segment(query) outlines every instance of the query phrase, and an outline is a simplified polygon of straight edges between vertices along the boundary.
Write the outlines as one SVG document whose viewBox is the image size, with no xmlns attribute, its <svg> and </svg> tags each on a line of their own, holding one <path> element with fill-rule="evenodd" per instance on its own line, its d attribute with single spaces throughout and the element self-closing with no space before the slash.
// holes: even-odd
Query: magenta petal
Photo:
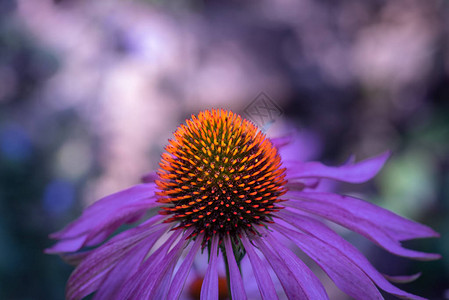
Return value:
<svg viewBox="0 0 449 300">
<path fill-rule="evenodd" d="M 268 271 L 262 261 L 259 257 L 254 250 L 252 246 L 246 237 L 242 237 L 241 241 L 242 241 L 244 247 L 247 253 L 255 276 L 262 298 L 263 299 L 278 299 L 274 285 Z"/>
<path fill-rule="evenodd" d="M 394 286 L 385 279 L 356 248 L 326 226 L 320 222 L 307 216 L 295 214 L 287 211 L 282 211 L 280 214 L 282 218 L 302 231 L 320 240 L 327 245 L 328 249 L 334 249 L 337 254 L 345 256 L 361 269 L 365 274 L 369 276 L 378 287 L 391 294 L 408 299 L 422 299 L 422 298 L 403 291 Z"/>
<path fill-rule="evenodd" d="M 168 299 L 178 299 L 181 293 L 182 289 L 184 285 L 193 263 L 194 258 L 198 251 L 201 245 L 203 238 L 197 238 L 194 243 L 183 262 L 178 270 L 171 283 L 168 295 Z"/>
<path fill-rule="evenodd" d="M 218 274 L 217 270 L 218 246 L 218 242 L 219 240 L 217 235 L 212 237 L 211 247 L 210 258 L 206 273 L 204 279 L 201 290 L 200 300 L 217 300 L 219 295 Z"/>
<path fill-rule="evenodd" d="M 286 237 L 294 242 L 302 250 L 319 265 L 339 288 L 347 294 L 356 299 L 384 299 L 373 283 L 364 272 L 345 256 L 331 248 L 326 244 L 315 238 L 284 227 L 278 224 L 271 224 L 271 227 L 281 233 Z"/>
<path fill-rule="evenodd" d="M 243 281 L 240 274 L 240 271 L 237 265 L 234 254 L 232 245 L 229 236 L 226 236 L 224 240 L 225 247 L 230 277 L 230 283 L 232 299 L 234 300 L 247 299 L 243 284 Z"/>
<path fill-rule="evenodd" d="M 268 232 L 266 236 L 267 243 L 260 238 L 254 240 L 256 244 L 264 255 L 267 260 L 278 277 L 280 282 L 282 285 L 286 294 L 289 299 L 329 299 L 320 281 L 316 277 L 310 269 L 295 255 L 288 249 L 272 237 Z M 267 246 L 267 244 L 271 246 L 271 248 Z"/>
<path fill-rule="evenodd" d="M 284 166 L 287 167 L 288 173 L 288 179 L 313 177 L 328 178 L 353 183 L 360 183 L 368 181 L 376 175 L 382 167 L 391 153 L 388 151 L 375 157 L 364 160 L 357 163 L 345 165 L 337 167 L 330 167 L 318 162 L 300 162 L 290 161 L 284 162 Z"/>
<path fill-rule="evenodd" d="M 440 258 L 439 254 L 424 253 L 403 248 L 399 242 L 398 237 L 409 236 L 413 234 L 405 235 L 406 229 L 411 230 L 417 229 L 417 236 L 421 237 L 426 234 L 431 235 L 435 234 L 432 230 L 424 226 L 391 214 L 387 214 L 383 209 L 376 207 L 376 209 L 372 208 L 370 213 L 367 209 L 368 216 L 359 213 L 355 210 L 348 210 L 351 205 L 348 202 L 344 209 L 338 202 L 344 203 L 347 198 L 352 202 L 357 202 L 355 198 L 326 193 L 322 193 L 300 192 L 292 191 L 289 193 L 291 200 L 284 203 L 287 206 L 318 215 L 343 226 L 366 237 L 386 250 L 397 255 L 422 260 L 431 260 Z M 391 225 L 383 220 L 392 220 Z M 408 227 L 400 228 L 401 223 Z"/>
<path fill-rule="evenodd" d="M 113 269 L 118 262 L 135 246 L 143 240 L 147 243 L 154 243 L 169 226 L 166 224 L 159 224 L 155 225 L 151 224 L 147 226 L 138 227 L 124 232 L 118 235 L 97 249 L 93 250 L 91 254 L 79 265 L 71 275 L 68 282 L 67 295 L 67 299 L 79 299 L 91 293 L 97 289 L 109 271 Z"/>
</svg>

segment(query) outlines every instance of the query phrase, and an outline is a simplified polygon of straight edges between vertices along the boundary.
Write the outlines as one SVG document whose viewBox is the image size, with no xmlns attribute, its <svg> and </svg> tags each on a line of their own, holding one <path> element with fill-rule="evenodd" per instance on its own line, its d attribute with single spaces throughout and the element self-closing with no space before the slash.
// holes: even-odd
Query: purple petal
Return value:
<svg viewBox="0 0 449 300">
<path fill-rule="evenodd" d="M 313 132 L 305 130 L 299 131 L 293 131 L 289 134 L 287 136 L 271 139 L 276 148 L 278 148 L 278 152 L 283 160 L 284 161 L 309 161 L 314 159 L 320 155 L 322 148 L 322 142 L 319 136 Z"/>
<path fill-rule="evenodd" d="M 143 297 L 139 297 L 139 299 L 148 299 L 153 300 L 166 299 L 166 295 L 168 291 L 170 280 L 173 274 L 174 268 L 187 244 L 191 241 L 184 238 L 186 237 L 182 235 L 179 241 L 162 260 L 157 271 L 153 271 L 152 275 L 146 281 L 144 285 L 145 289 L 144 290 Z M 198 237 L 202 239 L 201 235 Z"/>
<path fill-rule="evenodd" d="M 91 293 L 97 289 L 107 273 L 114 268 L 117 263 L 125 255 L 141 242 L 150 243 L 154 244 L 161 235 L 170 226 L 167 224 L 160 224 L 154 225 L 150 223 L 150 225 L 134 228 L 124 232 L 118 235 L 97 249 L 93 250 L 79 266 L 75 270 L 70 276 L 67 287 L 67 299 L 79 299 Z"/>
<path fill-rule="evenodd" d="M 338 195 L 330 193 L 315 193 L 293 192 L 292 195 L 299 198 L 322 203 L 326 205 L 332 206 L 354 217 L 374 221 L 382 225 L 388 231 L 389 235 L 398 240 L 401 241 L 418 238 L 439 237 L 439 234 L 430 228 L 426 226 L 407 219 L 385 209 L 363 200 L 347 196 Z"/>
<path fill-rule="evenodd" d="M 164 243 L 140 265 L 137 271 L 123 283 L 119 292 L 115 294 L 113 299 L 119 300 L 124 299 L 145 299 L 142 297 L 147 286 L 145 282 L 151 278 L 154 282 L 154 277 L 160 274 L 161 266 L 169 259 L 171 259 L 167 252 L 171 246 L 179 236 L 181 233 L 180 229 L 173 232 Z"/>
<path fill-rule="evenodd" d="M 289 223 L 304 232 L 320 240 L 324 243 L 331 249 L 335 249 L 336 252 L 346 257 L 350 260 L 368 275 L 375 284 L 385 291 L 396 296 L 411 299 L 422 299 L 422 298 L 408 293 L 401 290 L 388 282 L 369 262 L 356 248 L 326 226 L 320 222 L 307 216 L 296 214 L 286 211 L 282 211 L 279 215 Z"/>
<path fill-rule="evenodd" d="M 309 298 L 310 299 L 329 299 L 327 294 L 323 286 L 319 280 L 311 270 L 289 249 L 275 239 L 272 235 L 268 235 L 268 241 L 273 245 L 277 246 L 272 248 L 277 252 L 279 256 L 286 264 L 292 271 L 295 276 L 303 285 L 304 290 Z"/>
<path fill-rule="evenodd" d="M 399 276 L 394 276 L 383 274 L 384 277 L 389 281 L 397 283 L 409 283 L 414 281 L 420 277 L 421 276 L 421 272 L 411 275 Z"/>
<path fill-rule="evenodd" d="M 195 241 L 193 245 L 173 279 L 169 290 L 168 299 L 178 299 L 180 295 L 184 285 L 193 263 L 193 261 L 201 245 L 203 239 L 199 236 Z"/>
<path fill-rule="evenodd" d="M 141 177 L 141 182 L 144 183 L 151 183 L 155 182 L 155 180 L 159 178 L 159 177 L 156 172 L 153 171 L 146 174 Z"/>
<path fill-rule="evenodd" d="M 286 294 L 288 299 L 297 299 L 294 297 L 298 297 L 300 299 L 307 299 L 306 295 L 303 289 L 301 284 L 298 280 L 294 274 L 286 264 L 280 259 L 278 255 L 273 252 L 261 239 L 255 237 L 254 241 L 256 245 L 263 254 L 275 272 Z"/>
<path fill-rule="evenodd" d="M 224 241 L 230 277 L 230 283 L 232 299 L 234 300 L 247 299 L 243 284 L 243 281 L 240 274 L 240 271 L 237 265 L 234 254 L 232 245 L 229 236 L 224 237 Z"/>
<path fill-rule="evenodd" d="M 293 182 L 288 182 L 286 186 L 289 189 L 287 190 L 292 190 L 301 191 L 307 188 L 314 189 L 318 186 L 321 180 L 316 178 L 303 178 L 303 179 Z"/>
<path fill-rule="evenodd" d="M 280 243 L 272 238 L 271 234 L 267 232 L 265 239 L 267 240 L 267 244 L 260 238 L 254 240 L 256 244 L 269 262 L 279 279 L 288 298 L 291 299 L 329 299 L 322 285 L 316 277 L 304 263 Z M 272 249 L 267 246 L 268 243 Z"/>
<path fill-rule="evenodd" d="M 275 288 L 268 271 L 263 263 L 259 257 L 254 250 L 252 246 L 246 237 L 242 237 L 241 241 L 242 241 L 244 247 L 247 253 L 255 276 L 261 295 L 263 299 L 278 299 Z"/>
<path fill-rule="evenodd" d="M 391 153 L 388 151 L 375 157 L 364 160 L 354 164 L 345 165 L 338 167 L 330 167 L 318 162 L 300 162 L 292 161 L 284 162 L 284 165 L 287 169 L 288 179 L 313 177 L 328 178 L 353 183 L 362 183 L 368 181 L 376 175 L 382 167 Z"/>
<path fill-rule="evenodd" d="M 63 260 L 67 263 L 71 265 L 76 266 L 80 264 L 92 251 L 93 250 L 87 250 L 89 251 L 85 251 L 74 253 L 65 253 L 60 255 Z"/>
<path fill-rule="evenodd" d="M 157 240 L 159 236 L 155 236 L 155 238 L 142 241 L 127 253 L 115 266 L 107 275 L 105 279 L 101 284 L 98 290 L 95 294 L 93 300 L 112 299 L 115 294 L 119 291 L 122 284 L 131 276 L 136 272 L 138 268 Z"/>
<path fill-rule="evenodd" d="M 107 219 L 112 217 L 111 213 L 118 212 L 129 206 L 142 204 L 142 206 L 148 205 L 149 208 L 153 207 L 156 199 L 154 196 L 155 184 L 140 184 L 119 192 L 112 194 L 97 201 L 87 208 L 84 211 L 80 218 L 70 224 L 60 231 L 50 235 L 51 238 L 59 239 L 64 238 L 72 238 L 77 237 L 90 231 L 93 227 L 97 227 Z"/>
<path fill-rule="evenodd" d="M 52 238 L 63 239 L 51 248 L 47 250 L 48 253 L 63 252 L 73 252 L 78 250 L 84 246 L 93 246 L 101 242 L 123 224 L 133 222 L 137 219 L 143 216 L 146 211 L 151 208 L 160 205 L 155 201 L 154 192 L 154 185 L 145 184 L 141 184 L 124 191 L 109 196 L 98 201 L 84 211 L 81 217 L 67 226 L 65 229 L 51 235 Z"/>
<path fill-rule="evenodd" d="M 288 145 L 293 141 L 293 137 L 291 133 L 287 135 L 275 138 L 270 138 L 270 140 L 274 146 L 278 149 L 280 149 L 287 145 Z"/>
<path fill-rule="evenodd" d="M 218 246 L 218 242 L 219 240 L 216 234 L 212 239 L 211 246 L 210 259 L 204 279 L 201 290 L 200 300 L 217 300 L 219 295 L 218 275 L 217 268 L 217 264 L 218 252 L 217 254 Z"/>
<path fill-rule="evenodd" d="M 340 253 L 334 248 L 329 247 L 328 245 L 315 238 L 287 228 L 278 224 L 271 224 L 271 228 L 276 230 L 292 241 L 321 267 L 338 287 L 347 294 L 356 299 L 384 299 L 372 282 L 363 271 L 345 256 Z"/>
<path fill-rule="evenodd" d="M 45 249 L 44 252 L 48 254 L 52 254 L 61 253 L 71 252 L 79 250 L 85 244 L 87 237 L 85 234 L 84 236 L 80 236 L 75 238 L 66 239 L 58 242 L 50 248 Z"/>
<path fill-rule="evenodd" d="M 418 232 L 417 236 L 421 237 L 426 234 L 434 234 L 433 231 L 424 226 L 405 219 L 401 220 L 401 217 L 394 218 L 392 215 L 384 213 L 385 210 L 378 208 L 373 212 L 367 216 L 359 214 L 355 210 L 349 211 L 346 208 L 351 206 L 349 203 L 344 209 L 339 201 L 345 202 L 349 197 L 326 193 L 320 193 L 298 192 L 293 191 L 289 193 L 291 200 L 284 202 L 284 205 L 318 215 L 341 225 L 366 237 L 383 248 L 392 253 L 397 255 L 422 260 L 440 259 L 440 255 L 420 252 L 403 248 L 399 242 L 398 237 L 403 237 L 406 229 L 412 230 L 416 229 Z M 395 221 L 390 224 L 382 220 L 390 220 Z M 357 202 L 355 198 L 351 198 L 351 202 Z M 401 228 L 401 223 L 409 227 Z"/>
</svg>

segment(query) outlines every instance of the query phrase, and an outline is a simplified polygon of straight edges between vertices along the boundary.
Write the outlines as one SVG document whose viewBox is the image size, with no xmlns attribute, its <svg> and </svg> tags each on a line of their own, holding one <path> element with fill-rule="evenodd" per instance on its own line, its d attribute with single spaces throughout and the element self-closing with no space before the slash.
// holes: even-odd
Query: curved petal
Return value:
<svg viewBox="0 0 449 300">
<path fill-rule="evenodd" d="M 146 256 L 154 245 L 156 241 L 160 236 L 152 240 L 145 240 L 141 242 L 125 255 L 106 276 L 93 298 L 95 300 L 101 300 L 112 299 L 115 294 L 120 290 L 122 284 L 131 276 L 135 273 Z"/>
<path fill-rule="evenodd" d="M 137 227 L 124 232 L 118 235 L 97 249 L 93 250 L 79 266 L 75 270 L 71 275 L 68 281 L 66 298 L 69 299 L 79 299 L 97 290 L 99 286 L 105 277 L 126 254 L 143 241 L 154 244 L 161 235 L 169 226 L 168 224 L 146 225 L 148 226 Z"/>
<path fill-rule="evenodd" d="M 394 225 L 376 221 L 392 217 L 386 214 L 382 214 L 382 210 L 377 210 L 379 213 L 379 219 L 375 217 L 375 213 L 370 220 L 365 216 L 349 211 L 336 204 L 339 201 L 344 201 L 345 197 L 333 194 L 319 193 L 290 192 L 290 201 L 283 202 L 283 205 L 318 215 L 343 226 L 366 237 L 389 252 L 401 256 L 422 260 L 428 260 L 439 259 L 440 255 L 416 251 L 403 248 L 396 237 L 402 233 L 405 229 L 399 230 L 400 229 L 392 230 L 390 227 Z M 410 230 L 416 227 L 418 231 L 425 226 L 403 219 L 401 223 L 408 224 Z M 400 217 L 394 219 L 400 223 Z M 375 224 L 372 220 L 375 220 Z"/>
<path fill-rule="evenodd" d="M 243 284 L 243 281 L 240 274 L 240 271 L 237 265 L 234 254 L 232 245 L 229 236 L 226 236 L 224 239 L 225 248 L 226 252 L 226 256 L 227 258 L 230 277 L 230 283 L 232 299 L 234 300 L 247 299 Z"/>
<path fill-rule="evenodd" d="M 184 285 L 193 263 L 194 258 L 198 251 L 201 245 L 202 239 L 200 235 L 195 241 L 192 247 L 189 251 L 187 255 L 174 277 L 171 283 L 167 299 L 178 299 L 180 295 Z"/>
<path fill-rule="evenodd" d="M 335 207 L 335 209 L 343 213 L 348 214 L 355 218 L 369 220 L 374 220 L 387 230 L 392 237 L 400 241 L 419 238 L 439 237 L 439 234 L 430 228 L 426 226 L 400 216 L 392 212 L 368 202 L 357 198 L 330 193 L 308 192 L 293 192 L 290 194 L 296 198 L 322 203 L 323 205 Z"/>
<path fill-rule="evenodd" d="M 278 150 L 289 144 L 293 141 L 293 134 L 287 134 L 287 135 L 279 137 L 274 138 L 270 138 L 270 140 L 272 143 Z"/>
<path fill-rule="evenodd" d="M 137 299 L 148 299 L 152 300 L 167 299 L 166 296 L 168 291 L 170 279 L 171 279 L 174 271 L 174 268 L 180 257 L 184 249 L 191 240 L 185 238 L 183 234 L 178 242 L 162 260 L 160 266 L 157 271 L 153 271 L 149 277 L 145 282 L 142 296 Z M 202 239 L 202 236 L 197 237 Z"/>
<path fill-rule="evenodd" d="M 254 250 L 252 246 L 246 237 L 242 237 L 241 240 L 248 256 L 260 291 L 262 299 L 278 299 L 274 285 L 268 271 L 262 261 L 259 257 Z"/>
<path fill-rule="evenodd" d="M 307 266 L 295 255 L 287 248 L 272 237 L 271 233 L 265 233 L 265 238 L 266 242 L 261 239 L 255 240 L 255 241 L 277 275 L 283 287 L 286 294 L 289 299 L 329 299 L 324 288 L 319 280 Z M 267 244 L 271 245 L 272 250 L 267 245 Z"/>
<path fill-rule="evenodd" d="M 412 275 L 398 276 L 394 276 L 383 274 L 383 275 L 388 281 L 398 283 L 409 283 L 416 280 L 417 279 L 421 276 L 421 272 L 419 272 L 417 273 Z"/>
<path fill-rule="evenodd" d="M 373 283 L 364 272 L 345 256 L 335 249 L 330 247 L 321 241 L 308 235 L 297 232 L 276 223 L 271 225 L 272 228 L 279 232 L 292 241 L 321 267 L 340 289 L 347 294 L 356 299 L 384 299 Z"/>
<path fill-rule="evenodd" d="M 344 165 L 343 166 L 335 167 L 326 166 L 319 162 L 307 162 L 285 161 L 283 166 L 287 168 L 287 179 L 315 177 L 328 178 L 353 183 L 362 183 L 367 181 L 374 177 L 380 170 L 390 155 L 389 151 L 375 157 L 364 160 L 357 163 Z"/>
<path fill-rule="evenodd" d="M 304 291 L 301 282 L 297 279 L 295 275 L 285 263 L 281 260 L 277 254 L 264 243 L 262 239 L 256 237 L 253 241 L 260 250 L 267 260 L 276 274 L 282 286 L 288 299 L 307 299 L 306 293 Z"/>
<path fill-rule="evenodd" d="M 324 300 L 329 299 L 327 294 L 322 284 L 312 271 L 308 267 L 289 249 L 274 239 L 273 235 L 269 235 L 268 240 L 272 245 L 276 245 L 276 247 L 273 247 L 278 254 L 281 259 L 284 260 L 287 265 L 301 282 L 304 283 L 304 289 L 310 299 L 317 299 L 315 300 L 324 299 Z"/>
<path fill-rule="evenodd" d="M 219 242 L 218 236 L 215 235 L 212 239 L 211 246 L 210 259 L 204 279 L 202 285 L 200 299 L 203 300 L 217 300 L 219 295 L 218 274 L 217 270 L 218 248 L 218 240 Z"/>
<path fill-rule="evenodd" d="M 73 252 L 78 250 L 85 245 L 92 246 L 101 242 L 121 225 L 127 223 L 133 222 L 142 216 L 148 209 L 159 206 L 154 195 L 154 184 L 141 184 L 128 189 L 103 198 L 93 204 L 84 211 L 80 218 L 70 224 L 61 231 L 51 234 L 51 238 L 62 240 L 55 245 L 45 251 L 48 253 L 69 252 Z"/>
<path fill-rule="evenodd" d="M 155 182 L 155 180 L 159 178 L 159 177 L 155 171 L 153 171 L 146 174 L 141 177 L 141 182 L 144 183 L 151 183 Z"/>
<path fill-rule="evenodd" d="M 279 214 L 284 220 L 304 232 L 320 240 L 330 248 L 335 248 L 339 254 L 345 256 L 355 264 L 368 275 L 375 284 L 383 290 L 391 294 L 408 299 L 422 299 L 422 298 L 408 293 L 399 289 L 387 281 L 354 246 L 349 243 L 329 228 L 320 222 L 307 216 L 296 214 L 286 211 L 279 212 Z"/>
<path fill-rule="evenodd" d="M 114 295 L 116 300 L 127 299 L 148 299 L 143 297 L 143 296 L 150 281 L 154 282 L 156 278 L 155 277 L 159 275 L 161 270 L 165 263 L 173 257 L 174 253 L 172 250 L 169 254 L 168 251 L 169 249 L 181 233 L 179 230 L 174 231 L 162 245 L 142 263 L 138 269 L 122 286 L 119 292 Z"/>
</svg>

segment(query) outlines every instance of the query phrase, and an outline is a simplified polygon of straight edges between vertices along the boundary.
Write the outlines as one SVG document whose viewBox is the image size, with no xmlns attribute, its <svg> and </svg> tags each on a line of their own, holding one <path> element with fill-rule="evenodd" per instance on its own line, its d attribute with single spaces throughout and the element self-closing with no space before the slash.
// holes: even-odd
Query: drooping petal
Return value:
<svg viewBox="0 0 449 300">
<path fill-rule="evenodd" d="M 249 258 L 253 271 L 255 277 L 262 297 L 262 299 L 278 299 L 274 285 L 268 271 L 262 261 L 256 253 L 253 248 L 253 247 L 246 237 L 242 237 L 241 240 L 244 246 Z"/>
<path fill-rule="evenodd" d="M 312 271 L 290 250 L 281 243 L 280 243 L 270 234 L 268 237 L 268 241 L 273 245 L 277 245 L 273 249 L 277 252 L 279 256 L 287 265 L 292 271 L 298 279 L 298 280 L 304 284 L 303 286 L 305 291 L 310 299 L 328 299 L 328 296 L 322 284 Z"/>
<path fill-rule="evenodd" d="M 399 289 L 387 281 L 356 248 L 345 240 L 344 239 L 322 223 L 310 217 L 286 211 L 282 211 L 279 215 L 286 221 L 302 231 L 320 240 L 324 243 L 331 249 L 335 248 L 338 254 L 346 257 L 361 269 L 365 274 L 369 276 L 376 285 L 385 291 L 396 296 L 409 299 L 422 299 L 422 298 L 408 293 Z"/>
<path fill-rule="evenodd" d="M 283 287 L 286 294 L 289 299 L 329 299 L 322 285 L 310 269 L 288 249 L 280 243 L 272 238 L 271 234 L 267 232 L 264 239 L 260 238 L 254 240 L 256 244 L 272 267 L 279 279 L 279 280 Z"/>
<path fill-rule="evenodd" d="M 160 247 L 143 262 L 138 269 L 122 286 L 119 292 L 115 294 L 113 299 L 119 300 L 124 299 L 146 299 L 143 296 L 150 281 L 154 282 L 155 278 L 154 277 L 160 274 L 161 266 L 173 257 L 174 252 L 167 253 L 169 249 L 181 233 L 180 230 L 175 230 Z"/>
<path fill-rule="evenodd" d="M 65 253 L 73 252 L 78 250 L 82 248 L 85 243 L 87 239 L 87 235 L 83 235 L 78 237 L 66 239 L 59 241 L 56 244 L 51 247 L 44 250 L 44 252 L 48 254 Z"/>
<path fill-rule="evenodd" d="M 144 297 L 139 297 L 139 299 L 148 299 L 152 300 L 167 299 L 166 296 L 170 285 L 169 284 L 173 274 L 175 265 L 176 265 L 184 249 L 191 240 L 185 238 L 185 236 L 181 236 L 180 240 L 178 242 L 162 260 L 157 271 L 153 271 L 149 277 L 144 284 L 144 291 L 142 295 Z M 202 235 L 198 235 L 198 239 L 202 239 Z"/>
<path fill-rule="evenodd" d="M 121 225 L 127 223 L 134 222 L 144 214 L 149 209 L 160 205 L 155 201 L 154 192 L 154 184 L 141 184 L 128 189 L 106 197 L 94 203 L 83 212 L 82 216 L 62 230 L 51 235 L 52 238 L 61 240 L 56 245 L 51 248 L 46 250 L 47 253 L 72 252 L 79 250 L 83 245 L 92 246 L 101 242 Z"/>
<path fill-rule="evenodd" d="M 270 138 L 270 140 L 274 146 L 278 149 L 280 149 L 289 144 L 293 141 L 293 135 L 291 134 L 290 134 L 283 136 L 274 138 Z"/>
<path fill-rule="evenodd" d="M 316 177 L 321 178 L 328 178 L 353 183 L 362 183 L 368 181 L 376 175 L 389 157 L 390 153 L 389 151 L 379 155 L 353 164 L 349 164 L 337 167 L 326 166 L 319 162 L 309 162 L 287 161 L 284 162 L 284 166 L 287 167 L 287 179 Z"/>
<path fill-rule="evenodd" d="M 51 237 L 56 239 L 65 238 L 71 238 L 76 237 L 88 231 L 97 224 L 104 220 L 107 216 L 110 213 L 132 204 L 138 203 L 149 199 L 153 199 L 155 188 L 155 184 L 140 184 L 127 189 L 105 197 L 97 201 L 85 209 L 82 215 L 74 222 L 68 225 L 63 229 L 50 235 Z"/>
<path fill-rule="evenodd" d="M 232 245 L 229 236 L 225 236 L 224 241 L 230 277 L 230 283 L 232 299 L 234 300 L 247 299 L 243 284 L 243 281 L 240 274 L 240 271 L 237 265 L 234 254 Z"/>
<path fill-rule="evenodd" d="M 144 183 L 151 183 L 155 182 L 156 179 L 159 179 L 159 177 L 155 171 L 153 171 L 143 175 L 141 178 L 141 182 Z"/>
<path fill-rule="evenodd" d="M 114 268 L 118 261 L 120 261 L 126 254 L 143 241 L 154 244 L 161 235 L 170 226 L 167 224 L 159 224 L 155 225 L 150 223 L 143 226 L 131 229 L 118 235 L 97 249 L 93 250 L 79 266 L 75 270 L 70 277 L 68 281 L 66 299 L 79 299 L 97 290 L 100 284 L 104 279 L 108 272 Z"/>
<path fill-rule="evenodd" d="M 412 275 L 394 276 L 383 274 L 383 275 L 388 281 L 398 283 L 409 283 L 414 281 L 420 277 L 421 276 L 421 272 L 419 272 L 417 273 Z"/>
<path fill-rule="evenodd" d="M 181 239 L 178 243 L 168 255 L 172 257 L 168 261 L 163 264 L 163 268 L 158 276 L 154 282 L 153 287 L 148 287 L 146 292 L 144 295 L 145 299 L 155 300 L 164 299 L 171 299 L 167 297 L 168 291 L 169 293 L 170 282 L 174 272 L 175 267 L 180 258 L 184 248 L 185 248 L 189 241 L 185 239 Z"/>
<path fill-rule="evenodd" d="M 63 260 L 67 263 L 71 265 L 76 266 L 80 264 L 92 251 L 93 250 L 89 250 L 80 252 L 72 253 L 64 253 L 60 255 Z"/>
<path fill-rule="evenodd" d="M 337 249 L 328 247 L 328 245 L 317 239 L 308 235 L 292 230 L 275 223 L 270 226 L 292 241 L 303 251 L 318 264 L 342 291 L 356 299 L 384 299 L 373 283 L 364 272 L 345 256 L 340 254 Z"/>
<path fill-rule="evenodd" d="M 317 193 L 294 192 L 290 193 L 296 198 L 322 203 L 323 205 L 335 207 L 339 211 L 346 214 L 349 214 L 355 218 L 367 220 L 373 220 L 387 230 L 390 236 L 400 241 L 419 238 L 439 237 L 439 234 L 430 228 L 426 226 L 407 219 L 366 201 L 352 197 L 328 193 Z"/>
<path fill-rule="evenodd" d="M 295 297 L 302 299 L 307 299 L 306 295 L 302 288 L 302 286 L 294 274 L 283 261 L 279 258 L 277 254 L 271 249 L 260 239 L 256 238 L 254 241 L 269 263 L 276 274 L 286 294 L 289 299 L 295 299 Z"/>
<path fill-rule="evenodd" d="M 168 299 L 178 299 L 180 295 L 184 285 L 193 263 L 194 258 L 198 251 L 201 246 L 202 238 L 197 238 L 194 243 L 180 267 L 174 277 L 169 288 Z"/>
<path fill-rule="evenodd" d="M 376 218 L 370 219 L 341 207 L 336 204 L 337 201 L 344 201 L 345 197 L 333 194 L 321 193 L 313 193 L 297 192 L 291 191 L 290 196 L 291 200 L 284 203 L 287 206 L 314 214 L 325 218 L 343 226 L 366 237 L 389 252 L 397 255 L 420 260 L 431 260 L 440 258 L 441 255 L 421 252 L 403 248 L 395 236 L 395 233 L 401 234 L 402 230 L 391 230 L 390 225 L 383 222 L 379 222 Z M 410 224 L 411 228 L 417 228 L 418 231 L 424 226 L 405 219 L 404 218 L 403 224 Z M 386 214 L 382 214 L 382 210 L 379 210 L 380 218 L 392 218 Z M 400 223 L 400 216 L 395 220 Z"/>
<path fill-rule="evenodd" d="M 217 300 L 219 295 L 218 274 L 217 270 L 218 248 L 218 242 L 219 240 L 217 235 L 212 238 L 211 246 L 210 259 L 204 279 L 202 285 L 200 299 L 203 300 Z"/>
<path fill-rule="evenodd" d="M 153 246 L 157 239 L 156 238 L 149 242 L 145 240 L 141 242 L 125 255 L 105 277 L 99 288 L 95 294 L 92 300 L 101 300 L 112 299 L 115 294 L 119 291 L 122 284 L 131 276 L 135 273 L 142 262 Z"/>
</svg>

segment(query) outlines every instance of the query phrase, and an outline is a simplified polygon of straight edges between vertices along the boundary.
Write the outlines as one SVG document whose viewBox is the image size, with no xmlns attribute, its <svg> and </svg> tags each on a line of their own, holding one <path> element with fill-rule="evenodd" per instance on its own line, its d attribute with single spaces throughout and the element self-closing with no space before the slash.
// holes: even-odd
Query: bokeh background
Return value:
<svg viewBox="0 0 449 300">
<path fill-rule="evenodd" d="M 399 287 L 432 299 L 449 299 L 449 22 L 449 1 L 439 0 L 345 0 L 341 1 L 315 0 L 233 1 L 171 0 L 167 1 L 1 0 L 0 5 L 0 299 L 63 299 L 66 280 L 73 268 L 57 257 L 43 254 L 43 249 L 53 244 L 47 236 L 79 216 L 83 208 L 100 197 L 137 183 L 142 174 L 157 167 L 160 154 L 176 127 L 193 113 L 209 108 L 225 108 L 243 114 L 250 103 L 262 92 L 283 111 L 263 127 L 270 137 L 296 131 L 301 137 L 297 154 L 299 158 L 320 160 L 328 164 L 341 164 L 353 153 L 359 160 L 389 149 L 394 153 L 387 165 L 371 183 L 354 186 L 339 185 L 332 188 L 364 198 L 432 227 L 442 234 L 442 238 L 407 242 L 414 249 L 441 253 L 444 259 L 434 262 L 417 262 L 392 256 L 356 234 L 341 232 L 366 254 L 378 269 L 391 275 L 423 273 L 417 281 Z M 327 282 L 331 299 L 346 299 L 344 295 Z"/>
</svg>

